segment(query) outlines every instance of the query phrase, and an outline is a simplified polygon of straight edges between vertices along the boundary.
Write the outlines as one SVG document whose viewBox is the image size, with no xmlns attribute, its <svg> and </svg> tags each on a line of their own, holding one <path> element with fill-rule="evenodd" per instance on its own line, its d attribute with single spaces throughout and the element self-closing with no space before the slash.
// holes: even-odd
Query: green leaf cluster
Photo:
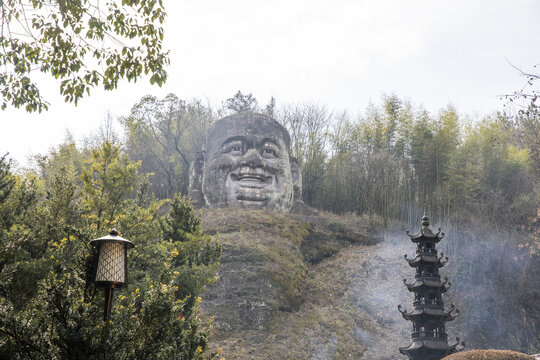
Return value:
<svg viewBox="0 0 540 360">
<path fill-rule="evenodd" d="M 2 96 L 0 106 L 3 110 L 8 106 L 23 107 L 30 112 L 47 110 L 49 105 L 43 97 L 34 77 L 36 71 L 47 74 L 60 81 L 60 93 L 66 101 L 77 104 L 79 100 L 90 93 L 91 89 L 100 85 L 106 90 L 116 89 L 120 80 L 136 81 L 144 75 L 149 75 L 151 84 L 161 85 L 166 81 L 167 75 L 165 68 L 169 63 L 168 51 L 163 50 L 163 24 L 166 16 L 162 1 L 148 0 L 121 1 L 65 0 L 54 1 L 34 0 L 5 0 L 0 3 L 1 11 L 0 68 L 0 92 Z"/>
<path fill-rule="evenodd" d="M 199 217 L 184 198 L 177 196 L 170 200 L 156 200 L 146 192 L 149 177 L 138 172 L 139 163 L 130 161 L 118 146 L 106 142 L 81 157 L 80 169 L 59 168 L 49 171 L 50 177 L 45 179 L 33 174 L 15 175 L 11 173 L 9 161 L 4 156 L 0 161 L 0 358 L 22 359 L 207 359 L 216 356 L 207 352 L 211 324 L 202 322 L 199 315 L 200 295 L 208 285 L 216 281 L 221 249 L 212 237 L 202 234 Z M 104 235 L 114 226 L 122 235 L 135 243 L 136 247 L 128 252 L 128 286 L 115 291 L 111 321 L 103 322 L 103 293 L 92 282 L 97 253 L 90 240 Z M 49 164 L 57 164 L 62 151 L 57 151 L 42 163 L 42 169 Z M 66 148 L 73 152 L 79 152 L 68 144 Z"/>
</svg>

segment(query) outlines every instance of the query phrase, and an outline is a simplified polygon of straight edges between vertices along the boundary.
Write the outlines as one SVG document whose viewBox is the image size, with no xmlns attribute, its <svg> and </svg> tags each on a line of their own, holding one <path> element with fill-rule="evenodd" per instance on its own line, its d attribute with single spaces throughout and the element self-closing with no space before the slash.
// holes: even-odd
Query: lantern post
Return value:
<svg viewBox="0 0 540 360">
<path fill-rule="evenodd" d="M 91 244 L 97 247 L 98 251 L 98 258 L 96 268 L 94 281 L 96 286 L 104 288 L 105 301 L 104 302 L 104 321 L 108 321 L 110 317 L 112 303 L 113 289 L 122 287 L 127 284 L 127 250 L 135 246 L 132 242 L 120 236 L 116 229 L 112 229 L 109 234 L 103 237 L 90 241 Z"/>
</svg>

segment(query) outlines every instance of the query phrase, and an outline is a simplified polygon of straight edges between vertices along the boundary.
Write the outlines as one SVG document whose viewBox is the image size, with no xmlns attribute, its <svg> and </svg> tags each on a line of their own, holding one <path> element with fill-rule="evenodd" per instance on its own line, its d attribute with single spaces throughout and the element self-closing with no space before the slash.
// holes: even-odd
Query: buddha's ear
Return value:
<svg viewBox="0 0 540 360">
<path fill-rule="evenodd" d="M 291 169 L 291 173 L 293 182 L 294 194 L 294 199 L 297 200 L 302 201 L 302 181 L 301 166 L 299 161 L 295 158 L 290 157 Z"/>
<path fill-rule="evenodd" d="M 205 163 L 205 150 L 201 150 L 196 153 L 192 158 L 190 163 L 189 172 L 189 185 L 188 194 L 191 199 L 192 204 L 196 207 L 202 207 L 205 203 L 204 196 L 202 190 L 202 182 L 203 174 Z"/>
</svg>

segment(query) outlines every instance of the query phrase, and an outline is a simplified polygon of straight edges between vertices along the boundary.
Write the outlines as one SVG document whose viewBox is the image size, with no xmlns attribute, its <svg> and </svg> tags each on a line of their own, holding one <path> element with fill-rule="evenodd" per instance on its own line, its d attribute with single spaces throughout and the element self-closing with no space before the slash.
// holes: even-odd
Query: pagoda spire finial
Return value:
<svg viewBox="0 0 540 360">
<path fill-rule="evenodd" d="M 424 206 L 424 213 L 422 219 L 422 223 L 421 223 L 423 228 L 428 228 L 430 224 L 429 221 L 429 220 L 426 214 L 427 205 L 425 203 Z"/>
</svg>

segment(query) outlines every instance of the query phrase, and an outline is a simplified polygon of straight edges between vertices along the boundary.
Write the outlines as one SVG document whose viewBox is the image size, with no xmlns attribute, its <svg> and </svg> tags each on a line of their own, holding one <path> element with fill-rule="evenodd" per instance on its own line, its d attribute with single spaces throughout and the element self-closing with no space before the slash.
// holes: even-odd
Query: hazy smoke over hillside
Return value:
<svg viewBox="0 0 540 360">
<path fill-rule="evenodd" d="M 532 281 L 538 277 L 524 272 L 528 257 L 520 253 L 508 234 L 494 231 L 488 233 L 481 231 L 451 231 L 438 245 L 438 251 L 450 257 L 448 264 L 440 270 L 441 278 L 448 277 L 453 286 L 443 297 L 446 310 L 453 302 L 460 311 L 460 316 L 454 321 L 447 323 L 447 331 L 450 344 L 458 336 L 467 343 L 467 349 L 482 348 L 517 349 L 527 352 L 537 348 L 539 339 L 534 331 L 538 314 L 533 312 L 538 306 L 538 285 L 520 278 L 525 276 Z M 358 329 L 358 339 L 367 345 L 368 351 L 364 358 L 391 359 L 400 358 L 398 347 L 407 345 L 410 341 L 411 322 L 404 320 L 396 307 L 400 303 L 404 309 L 411 310 L 414 297 L 403 284 L 404 277 L 410 282 L 414 279 L 414 269 L 408 266 L 402 255 L 414 256 L 415 246 L 405 233 L 392 232 L 386 234 L 385 241 L 372 247 L 368 254 L 364 254 L 363 273 L 354 275 L 347 295 L 360 311 L 365 311 L 377 320 L 377 324 L 366 324 L 366 328 Z M 515 312 L 529 302 L 532 312 Z M 528 288 L 518 288 L 519 283 L 529 283 Z"/>
</svg>

